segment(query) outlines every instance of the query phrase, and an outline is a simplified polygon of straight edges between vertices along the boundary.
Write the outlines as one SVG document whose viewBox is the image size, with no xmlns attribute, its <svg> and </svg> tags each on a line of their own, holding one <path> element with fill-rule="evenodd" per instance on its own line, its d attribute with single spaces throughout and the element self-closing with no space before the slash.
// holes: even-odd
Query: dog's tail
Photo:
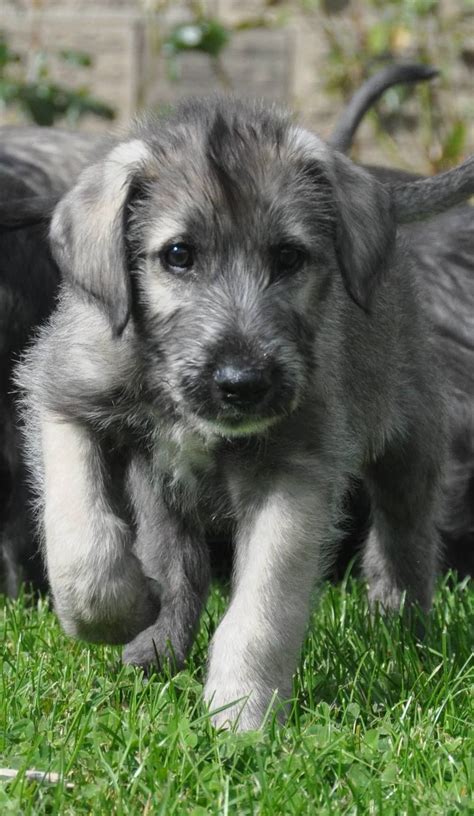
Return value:
<svg viewBox="0 0 474 816">
<path fill-rule="evenodd" d="M 460 165 L 448 171 L 435 176 L 399 184 L 390 185 L 395 209 L 396 221 L 401 224 L 424 219 L 444 211 L 465 201 L 474 194 L 474 155 L 471 155 Z"/>
<path fill-rule="evenodd" d="M 341 152 L 347 152 L 351 146 L 354 135 L 363 117 L 370 108 L 382 95 L 387 89 L 397 84 L 406 83 L 415 83 L 431 79 L 438 75 L 438 70 L 430 66 L 406 63 L 391 65 L 383 69 L 366 81 L 355 93 L 337 120 L 332 134 L 328 143 L 335 149 Z"/>
</svg>

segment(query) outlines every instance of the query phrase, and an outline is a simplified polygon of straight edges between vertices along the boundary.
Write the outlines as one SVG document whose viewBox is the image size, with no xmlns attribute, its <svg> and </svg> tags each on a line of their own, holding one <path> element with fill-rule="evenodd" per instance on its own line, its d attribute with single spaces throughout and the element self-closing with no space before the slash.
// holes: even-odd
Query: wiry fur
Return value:
<svg viewBox="0 0 474 816">
<path fill-rule="evenodd" d="M 43 571 L 36 552 L 37 548 L 28 510 L 28 498 L 17 430 L 17 417 L 13 402 L 12 367 L 36 326 L 49 315 L 54 305 L 59 277 L 46 240 L 50 212 L 58 198 L 72 183 L 81 166 L 90 161 L 101 140 L 90 134 L 79 134 L 47 128 L 1 128 L 0 133 L 0 320 L 2 338 L 0 353 L 0 540 L 0 589 L 15 595 L 23 578 L 38 586 L 43 586 Z M 426 303 L 435 331 L 435 342 L 451 383 L 449 387 L 449 413 L 453 430 L 446 490 L 448 511 L 442 525 L 444 566 L 458 569 L 460 576 L 474 573 L 474 453 L 472 316 L 474 312 L 474 209 L 464 205 L 425 223 L 404 229 L 416 258 L 416 269 L 426 296 Z M 363 115 L 385 88 L 402 81 L 416 81 L 434 75 L 434 70 L 425 66 L 393 65 L 368 80 L 343 112 L 330 141 L 339 150 L 348 149 Z M 363 541 L 369 518 L 369 503 L 359 484 L 357 491 L 352 486 L 345 544 L 338 558 L 336 573 L 342 574 L 354 552 L 355 542 Z M 373 167 L 369 169 L 383 182 L 394 183 L 416 177 L 390 168 Z M 166 302 L 173 309 L 169 286 L 154 287 L 162 311 Z M 223 541 L 217 549 L 223 551 Z"/>
<path fill-rule="evenodd" d="M 206 696 L 214 708 L 246 700 L 215 716 L 217 724 L 236 717 L 240 728 L 257 727 L 274 695 L 286 700 L 308 617 L 312 588 L 337 549 L 344 496 L 352 479 L 363 479 L 372 501 L 372 524 L 363 562 L 371 599 L 398 610 L 402 595 L 429 610 L 440 540 L 436 525 L 445 447 L 445 418 L 439 366 L 410 251 L 393 218 L 391 194 L 369 174 L 297 127 L 281 112 L 255 104 L 217 99 L 183 106 L 169 119 L 145 121 L 83 175 L 54 211 L 51 233 L 53 251 L 65 274 L 58 308 L 18 369 L 18 382 L 25 394 L 27 452 L 34 475 L 49 578 L 57 612 L 68 632 L 94 640 L 129 641 L 124 660 L 145 665 L 170 652 L 181 662 L 189 648 L 208 586 L 206 533 L 232 534 L 236 550 L 232 600 L 211 644 Z M 218 390 L 218 372 L 256 372 L 266 383 L 264 394 L 237 405 Z M 165 246 L 178 241 L 195 247 L 195 263 L 189 272 L 171 271 L 164 262 Z M 292 273 L 281 266 L 280 246 L 298 246 L 304 260 Z"/>
</svg>

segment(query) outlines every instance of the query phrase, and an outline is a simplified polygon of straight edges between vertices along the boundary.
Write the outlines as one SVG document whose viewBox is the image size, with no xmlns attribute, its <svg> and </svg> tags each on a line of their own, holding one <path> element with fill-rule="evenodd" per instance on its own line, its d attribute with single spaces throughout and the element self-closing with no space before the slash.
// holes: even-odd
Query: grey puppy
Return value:
<svg viewBox="0 0 474 816">
<path fill-rule="evenodd" d="M 27 451 L 35 482 L 49 579 L 58 615 L 67 633 L 91 640 L 125 642 L 124 661 L 145 665 L 170 652 L 180 665 L 190 648 L 208 588 L 209 571 L 206 533 L 232 533 L 236 550 L 232 599 L 212 641 L 205 695 L 216 711 L 215 724 L 238 720 L 239 728 L 257 728 L 273 698 L 288 699 L 315 583 L 338 546 L 342 499 L 352 478 L 363 478 L 372 499 L 373 515 L 363 563 L 372 602 L 398 610 L 403 593 L 424 610 L 430 609 L 439 538 L 435 522 L 446 446 L 444 411 L 437 360 L 407 246 L 395 223 L 472 191 L 472 161 L 463 172 L 391 190 L 278 111 L 256 104 L 217 100 L 184 105 L 169 119 L 144 121 L 83 174 L 55 210 L 51 230 L 52 250 L 65 278 L 58 308 L 19 368 L 18 381 L 25 397 Z"/>
<path fill-rule="evenodd" d="M 17 419 L 12 386 L 12 368 L 25 346 L 32 331 L 48 317 L 54 307 L 59 281 L 59 272 L 50 252 L 47 237 L 47 226 L 57 199 L 74 183 L 80 170 L 91 161 L 103 139 L 93 134 L 82 134 L 50 128 L 30 128 L 9 127 L 0 129 L 0 589 L 15 596 L 23 580 L 36 587 L 44 588 L 44 575 L 28 510 L 28 490 L 17 432 Z M 364 112 L 386 88 L 399 82 L 415 82 L 428 79 L 437 74 L 434 69 L 421 65 L 397 64 L 385 68 L 365 83 L 352 100 L 335 130 L 335 139 L 349 141 Z"/>
</svg>

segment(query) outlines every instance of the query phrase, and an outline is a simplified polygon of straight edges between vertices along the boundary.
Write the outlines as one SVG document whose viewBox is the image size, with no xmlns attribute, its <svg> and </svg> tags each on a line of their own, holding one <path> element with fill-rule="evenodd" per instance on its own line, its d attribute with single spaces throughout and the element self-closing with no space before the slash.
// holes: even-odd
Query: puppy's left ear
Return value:
<svg viewBox="0 0 474 816">
<path fill-rule="evenodd" d="M 355 302 L 367 312 L 370 308 L 371 297 L 383 273 L 385 265 L 394 245 L 396 233 L 396 222 L 390 192 L 369 173 L 336 151 L 333 155 L 333 191 L 336 207 L 336 225 L 335 244 L 338 261 L 346 288 Z"/>
</svg>

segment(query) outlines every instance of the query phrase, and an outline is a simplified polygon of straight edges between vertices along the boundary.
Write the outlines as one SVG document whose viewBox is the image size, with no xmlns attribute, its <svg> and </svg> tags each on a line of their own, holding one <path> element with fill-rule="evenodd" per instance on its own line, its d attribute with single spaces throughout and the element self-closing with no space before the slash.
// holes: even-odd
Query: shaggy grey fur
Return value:
<svg viewBox="0 0 474 816">
<path fill-rule="evenodd" d="M 23 474 L 23 464 L 17 439 L 17 419 L 12 397 L 11 367 L 25 346 L 30 334 L 49 314 L 54 306 L 59 279 L 57 268 L 50 254 L 46 236 L 51 214 L 58 199 L 73 182 L 81 168 L 91 160 L 102 139 L 92 134 L 80 134 L 48 128 L 24 128 L 11 127 L 0 129 L 0 322 L 2 333 L 0 353 L 0 416 L 0 483 L 0 588 L 15 596 L 23 578 L 35 587 L 44 586 L 42 566 L 37 556 L 37 545 L 29 520 L 27 488 Z M 355 96 L 336 127 L 336 133 L 349 144 L 356 127 L 366 110 L 385 89 L 398 82 L 413 82 L 433 76 L 435 71 L 420 65 L 391 65 L 367 81 Z"/>
<path fill-rule="evenodd" d="M 181 106 L 171 118 L 138 124 L 129 136 L 83 173 L 55 210 L 51 231 L 52 250 L 65 276 L 58 308 L 19 367 L 18 381 L 25 394 L 27 452 L 34 475 L 49 578 L 58 615 L 68 633 L 92 640 L 129 641 L 123 659 L 148 666 L 157 654 L 182 662 L 190 646 L 208 587 L 206 533 L 232 533 L 236 549 L 232 602 L 213 639 L 205 695 L 216 712 L 215 723 L 238 719 L 239 728 L 258 727 L 272 698 L 287 699 L 307 620 L 313 586 L 336 553 L 344 494 L 353 479 L 363 479 L 372 501 L 372 523 L 363 561 L 372 601 L 397 610 L 403 596 L 429 610 L 438 554 L 437 514 L 446 443 L 442 379 L 409 248 L 393 217 L 416 195 L 419 209 L 429 213 L 430 203 L 420 186 L 389 189 L 273 108 L 220 99 Z"/>
<path fill-rule="evenodd" d="M 0 414 L 0 589 L 15 595 L 23 578 L 38 586 L 43 586 L 43 572 L 27 509 L 27 491 L 17 437 L 17 421 L 12 396 L 11 370 L 32 331 L 52 310 L 58 283 L 58 274 L 46 241 L 47 223 L 57 198 L 72 182 L 80 167 L 90 160 L 99 141 L 97 136 L 60 131 L 48 128 L 1 128 L 0 133 L 0 304 L 2 335 L 0 354 Z M 458 570 L 461 576 L 474 573 L 474 386 L 471 375 L 474 368 L 472 318 L 474 311 L 474 209 L 465 205 L 406 232 L 413 242 L 417 273 L 426 291 L 427 305 L 435 330 L 435 342 L 449 379 L 449 413 L 452 427 L 449 478 L 446 487 L 448 512 L 442 524 L 444 565 Z M 340 149 L 349 147 L 356 128 L 366 110 L 375 100 L 375 95 L 396 82 L 428 78 L 434 71 L 423 66 L 393 65 L 384 70 L 364 83 L 338 121 L 331 142 Z M 337 574 L 343 574 L 356 542 L 365 540 L 369 502 L 358 486 L 347 512 L 354 515 L 335 567 Z M 373 166 L 370 170 L 382 181 L 392 183 L 411 176 L 398 170 Z M 221 541 L 211 552 L 220 554 L 226 549 Z"/>
</svg>

